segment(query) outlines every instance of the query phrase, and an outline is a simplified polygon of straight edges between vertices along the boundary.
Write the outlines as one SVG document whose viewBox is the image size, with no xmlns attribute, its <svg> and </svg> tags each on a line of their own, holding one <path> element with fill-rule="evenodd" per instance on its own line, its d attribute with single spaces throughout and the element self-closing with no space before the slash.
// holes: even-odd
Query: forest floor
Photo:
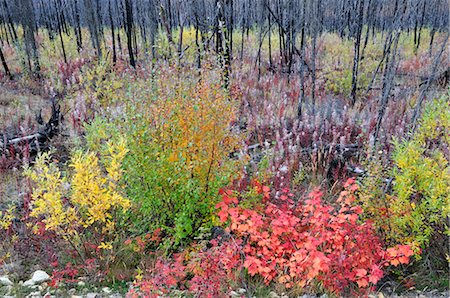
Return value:
<svg viewBox="0 0 450 298">
<path fill-rule="evenodd" d="M 35 128 L 36 122 L 35 116 L 41 109 L 43 112 L 43 117 L 46 118 L 48 113 L 48 100 L 36 94 L 30 89 L 25 89 L 14 86 L 0 85 L 0 132 L 7 134 L 27 134 Z M 0 286 L 0 294 L 4 297 L 67 297 L 77 298 L 84 297 L 88 298 L 111 297 L 117 298 L 126 296 L 107 287 L 97 287 L 84 282 L 76 286 L 65 289 L 53 289 L 50 291 L 46 283 L 32 288 L 22 288 L 23 281 L 19 281 L 9 288 Z M 0 181 L 0 205 L 6 204 L 24 195 L 24 187 L 21 176 L 20 164 L 11 168 L 1 170 Z M 425 291 L 412 290 L 399 294 L 396 293 L 392 287 L 386 286 L 383 290 L 369 295 L 369 297 L 374 298 L 394 297 L 399 298 L 439 298 L 450 297 L 450 291 L 441 292 L 436 290 L 423 290 Z M 254 297 L 243 292 L 243 289 L 230 292 L 230 297 Z M 273 292 L 268 292 L 266 297 L 275 298 L 289 298 L 286 295 Z M 310 295 L 303 295 L 298 298 L 311 298 L 316 297 L 327 298 L 327 295 L 318 296 Z M 63 143 L 60 139 L 54 144 Z M 17 123 L 22 123 L 24 126 L 17 126 Z"/>
</svg>

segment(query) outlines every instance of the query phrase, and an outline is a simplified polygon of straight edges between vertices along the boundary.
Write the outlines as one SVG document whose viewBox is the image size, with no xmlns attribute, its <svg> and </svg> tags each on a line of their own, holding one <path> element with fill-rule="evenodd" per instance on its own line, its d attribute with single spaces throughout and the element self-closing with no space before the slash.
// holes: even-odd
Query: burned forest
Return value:
<svg viewBox="0 0 450 298">
<path fill-rule="evenodd" d="M 450 179 L 450 80 L 449 1 L 442 0 L 33 0 L 0 0 L 0 297 L 284 297 L 449 297 Z"/>
</svg>

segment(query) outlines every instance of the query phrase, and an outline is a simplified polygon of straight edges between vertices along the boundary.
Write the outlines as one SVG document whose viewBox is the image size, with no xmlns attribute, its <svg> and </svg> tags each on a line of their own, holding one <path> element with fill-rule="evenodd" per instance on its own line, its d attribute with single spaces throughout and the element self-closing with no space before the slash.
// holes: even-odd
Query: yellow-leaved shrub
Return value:
<svg viewBox="0 0 450 298">
<path fill-rule="evenodd" d="M 114 230 L 117 214 L 126 211 L 130 206 L 130 201 L 121 194 L 117 185 L 122 175 L 121 164 L 127 152 L 125 140 L 114 143 L 108 143 L 100 160 L 95 152 L 84 152 L 80 150 L 74 152 L 69 163 L 68 171 L 64 175 L 58 167 L 57 163 L 51 161 L 50 153 L 44 153 L 39 156 L 33 168 L 27 168 L 25 172 L 33 183 L 32 204 L 31 216 L 41 219 L 44 224 L 46 230 L 54 231 L 57 235 L 61 236 L 76 248 L 88 242 L 98 248 L 111 249 L 116 236 Z M 92 236 L 87 240 L 88 235 Z"/>
</svg>

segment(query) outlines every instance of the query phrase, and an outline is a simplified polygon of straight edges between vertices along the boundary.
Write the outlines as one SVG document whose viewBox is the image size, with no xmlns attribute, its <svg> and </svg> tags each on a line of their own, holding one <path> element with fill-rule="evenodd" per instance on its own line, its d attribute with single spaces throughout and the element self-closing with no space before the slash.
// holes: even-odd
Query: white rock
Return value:
<svg viewBox="0 0 450 298">
<path fill-rule="evenodd" d="M 280 298 L 280 296 L 276 293 L 272 291 L 269 293 L 269 297 L 272 298 Z"/>
<path fill-rule="evenodd" d="M 103 287 L 102 289 L 102 293 L 103 292 L 106 294 L 111 294 L 112 292 L 112 290 L 111 289 L 107 287 Z"/>
<path fill-rule="evenodd" d="M 76 295 L 72 295 L 71 298 L 84 298 L 82 296 Z"/>
<path fill-rule="evenodd" d="M 101 296 L 96 293 L 88 293 L 86 296 L 86 298 L 97 298 Z"/>
<path fill-rule="evenodd" d="M 3 286 L 12 286 L 13 284 L 10 279 L 6 276 L 0 276 L 0 285 Z"/>
<path fill-rule="evenodd" d="M 33 280 L 35 284 L 39 284 L 44 282 L 50 280 L 50 276 L 45 272 L 41 270 L 38 270 L 34 272 L 31 279 Z"/>
<path fill-rule="evenodd" d="M 35 284 L 34 280 L 30 279 L 28 280 L 24 282 L 23 282 L 22 286 L 25 287 L 31 287 L 35 285 Z"/>
<path fill-rule="evenodd" d="M 83 281 L 80 281 L 76 284 L 80 287 L 83 287 L 87 284 Z"/>
<path fill-rule="evenodd" d="M 242 288 L 241 287 L 238 291 L 239 294 L 243 294 L 246 293 L 246 289 Z"/>
<path fill-rule="evenodd" d="M 239 298 L 241 295 L 238 293 L 234 291 L 232 291 L 228 294 L 233 298 Z"/>
<path fill-rule="evenodd" d="M 38 297 L 42 297 L 40 292 L 36 291 L 37 292 L 33 292 L 26 296 L 26 297 L 31 298 Z"/>
</svg>

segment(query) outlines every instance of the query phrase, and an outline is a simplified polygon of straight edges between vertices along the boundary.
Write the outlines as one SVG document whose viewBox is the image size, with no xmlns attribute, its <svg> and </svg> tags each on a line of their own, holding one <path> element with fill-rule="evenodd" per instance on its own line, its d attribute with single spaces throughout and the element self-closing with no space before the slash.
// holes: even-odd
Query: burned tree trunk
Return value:
<svg viewBox="0 0 450 298">
<path fill-rule="evenodd" d="M 40 66 L 38 52 L 35 38 L 36 24 L 34 11 L 33 4 L 31 0 L 20 0 L 18 4 L 19 4 L 22 10 L 21 21 L 23 27 L 24 33 L 24 39 L 25 47 L 28 59 L 28 64 L 30 72 L 39 77 L 40 73 Z"/>
<path fill-rule="evenodd" d="M 357 84 L 358 72 L 360 60 L 360 48 L 362 28 L 363 24 L 364 8 L 364 0 L 357 0 L 357 11 L 358 11 L 355 34 L 356 33 L 354 45 L 354 57 L 353 62 L 352 79 L 351 100 L 353 106 L 356 102 L 356 96 Z"/>
<path fill-rule="evenodd" d="M 112 46 L 113 54 L 113 64 L 115 64 L 117 60 L 116 48 L 115 41 L 115 34 L 114 21 L 112 15 L 111 0 L 109 0 L 108 5 L 109 14 L 109 18 L 111 29 Z"/>
<path fill-rule="evenodd" d="M 36 132 L 30 135 L 24 136 L 14 136 L 0 135 L 0 156 L 13 157 L 18 153 L 20 157 L 24 152 L 31 157 L 36 155 L 39 152 L 48 148 L 50 140 L 59 133 L 59 127 L 61 119 L 60 106 L 56 104 L 54 100 L 52 100 L 52 114 L 48 122 L 44 125 L 40 112 L 36 116 L 37 122 L 43 126 Z"/>
<path fill-rule="evenodd" d="M 0 58 L 6 75 L 11 79 L 13 79 L 12 75 L 6 62 L 6 60 L 3 53 L 1 46 L 1 43 L 0 46 Z"/>
<path fill-rule="evenodd" d="M 132 4 L 130 0 L 125 0 L 126 21 L 126 22 L 127 45 L 129 54 L 130 64 L 134 69 L 136 66 L 136 64 L 133 49 L 133 38 L 132 40 L 133 32 L 133 19 Z"/>
<path fill-rule="evenodd" d="M 87 16 L 87 20 L 93 48 L 97 51 L 97 56 L 100 61 L 102 57 L 102 52 L 100 43 L 99 34 L 99 30 L 98 17 L 94 9 L 93 5 L 92 0 L 86 0 L 84 1 L 85 5 L 85 12 Z"/>
</svg>

